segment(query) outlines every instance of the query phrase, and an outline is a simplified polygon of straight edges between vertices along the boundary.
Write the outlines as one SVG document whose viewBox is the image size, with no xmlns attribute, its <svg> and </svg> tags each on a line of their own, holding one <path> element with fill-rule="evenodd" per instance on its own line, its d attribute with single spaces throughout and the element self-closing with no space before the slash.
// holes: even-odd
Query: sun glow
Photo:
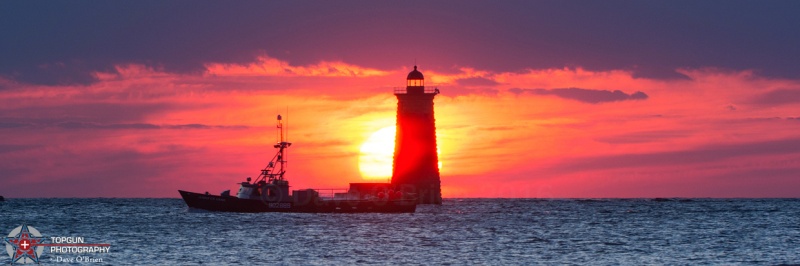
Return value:
<svg viewBox="0 0 800 266">
<path fill-rule="evenodd" d="M 372 134 L 360 147 L 359 168 L 363 178 L 376 180 L 381 179 L 387 179 L 391 177 L 392 173 L 393 158 L 395 142 L 396 126 L 389 126 L 380 129 Z"/>
<path fill-rule="evenodd" d="M 392 176 L 393 159 L 395 143 L 396 126 L 387 126 L 373 133 L 360 147 L 359 164 L 359 169 L 363 178 L 371 180 L 387 180 Z M 438 165 L 441 172 L 442 166 L 442 162 L 440 158 Z M 441 158 L 441 151 L 437 146 L 437 153 Z"/>
</svg>

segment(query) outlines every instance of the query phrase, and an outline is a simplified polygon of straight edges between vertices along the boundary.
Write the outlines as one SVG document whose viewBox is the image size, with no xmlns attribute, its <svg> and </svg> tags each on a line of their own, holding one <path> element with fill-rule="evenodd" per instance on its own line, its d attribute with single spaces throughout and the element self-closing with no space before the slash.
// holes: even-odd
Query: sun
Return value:
<svg viewBox="0 0 800 266">
<path fill-rule="evenodd" d="M 373 133 L 360 147 L 359 168 L 361 174 L 364 179 L 381 180 L 385 180 L 391 177 L 392 173 L 393 159 L 395 142 L 396 126 L 387 126 Z"/>
</svg>

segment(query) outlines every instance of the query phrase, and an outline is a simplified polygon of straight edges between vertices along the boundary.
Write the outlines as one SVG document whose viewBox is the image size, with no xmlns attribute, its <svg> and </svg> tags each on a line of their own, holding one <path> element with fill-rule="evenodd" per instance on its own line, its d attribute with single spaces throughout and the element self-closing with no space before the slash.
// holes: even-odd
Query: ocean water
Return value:
<svg viewBox="0 0 800 266">
<path fill-rule="evenodd" d="M 672 200 L 626 199 L 446 199 L 441 206 L 421 205 L 415 214 L 357 214 L 217 213 L 189 210 L 181 199 L 8 199 L 0 204 L 0 229 L 4 236 L 23 223 L 37 228 L 49 243 L 52 236 L 83 236 L 85 243 L 111 243 L 110 253 L 79 254 L 94 258 L 95 262 L 72 263 L 86 265 L 276 264 L 281 265 L 373 264 L 608 265 L 696 265 L 701 264 L 740 265 L 765 265 L 800 264 L 800 199 L 694 199 Z M 69 264 L 55 260 L 77 256 L 73 254 L 55 254 L 45 250 L 40 263 L 47 265 Z M 10 257 L 0 253 L 0 263 L 10 263 Z"/>
</svg>

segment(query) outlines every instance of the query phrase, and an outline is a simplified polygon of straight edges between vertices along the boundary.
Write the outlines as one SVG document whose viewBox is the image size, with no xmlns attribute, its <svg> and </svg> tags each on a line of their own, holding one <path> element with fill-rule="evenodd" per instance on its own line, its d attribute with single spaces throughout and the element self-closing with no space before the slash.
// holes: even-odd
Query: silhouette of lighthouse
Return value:
<svg viewBox="0 0 800 266">
<path fill-rule="evenodd" d="M 424 85 L 424 76 L 414 65 L 414 70 L 409 73 L 407 79 L 407 87 L 395 89 L 394 93 L 398 99 L 395 146 L 392 178 L 390 183 L 395 187 L 404 191 L 416 194 L 421 204 L 441 204 L 442 200 L 441 194 L 434 112 L 434 97 L 439 93 L 439 89 L 426 89 Z"/>
</svg>

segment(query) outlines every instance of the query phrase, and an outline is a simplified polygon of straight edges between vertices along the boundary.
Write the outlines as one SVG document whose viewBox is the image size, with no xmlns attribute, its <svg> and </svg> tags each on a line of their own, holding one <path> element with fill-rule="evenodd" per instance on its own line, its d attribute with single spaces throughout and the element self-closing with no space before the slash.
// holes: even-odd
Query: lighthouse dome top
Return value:
<svg viewBox="0 0 800 266">
<path fill-rule="evenodd" d="M 417 79 L 424 79 L 424 77 L 422 73 L 417 70 L 417 66 L 415 64 L 414 69 L 414 70 L 409 73 L 407 77 L 408 80 Z"/>
</svg>

